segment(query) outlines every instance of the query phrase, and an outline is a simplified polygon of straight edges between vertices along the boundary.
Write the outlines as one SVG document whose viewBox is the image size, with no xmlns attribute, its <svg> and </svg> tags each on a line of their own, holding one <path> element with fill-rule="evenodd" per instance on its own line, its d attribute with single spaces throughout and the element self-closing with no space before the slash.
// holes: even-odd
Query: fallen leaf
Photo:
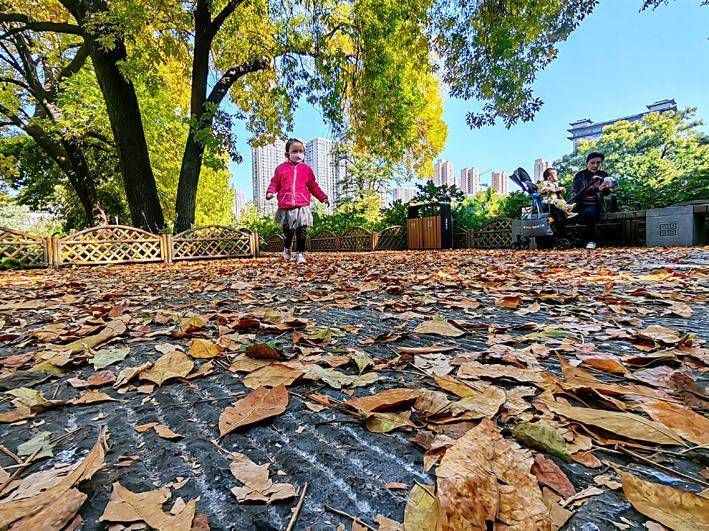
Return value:
<svg viewBox="0 0 709 531">
<path fill-rule="evenodd" d="M 378 525 L 378 531 L 404 531 L 402 524 L 394 520 L 388 518 L 380 514 L 379 514 L 374 518 Z"/>
<path fill-rule="evenodd" d="M 144 522 L 149 526 L 159 531 L 190 531 L 195 512 L 196 500 L 191 500 L 179 514 L 173 515 L 162 510 L 162 506 L 170 497 L 169 490 L 165 489 L 142 492 L 133 492 L 122 486 L 119 482 L 115 482 L 109 502 L 99 520 L 99 521 L 128 523 L 133 522 Z"/>
<path fill-rule="evenodd" d="M 154 426 L 154 431 L 161 437 L 165 439 L 172 440 L 177 440 L 182 438 L 183 436 L 174 432 L 167 426 L 158 424 Z"/>
<path fill-rule="evenodd" d="M 398 482 L 390 482 L 384 484 L 384 487 L 390 490 L 408 489 L 409 487 L 406 483 Z"/>
<path fill-rule="evenodd" d="M 709 445 L 709 421 L 706 417 L 681 406 L 661 401 L 641 402 L 641 407 L 653 420 L 662 424 L 689 441 L 697 445 L 704 446 Z"/>
<path fill-rule="evenodd" d="M 538 383 L 543 381 L 541 374 L 531 370 L 518 368 L 513 366 L 494 364 L 482 364 L 476 361 L 462 363 L 458 372 L 458 378 L 467 378 L 476 379 L 481 377 L 494 379 L 505 378 L 516 380 L 521 382 Z"/>
<path fill-rule="evenodd" d="M 709 529 L 709 499 L 690 492 L 684 491 L 667 486 L 645 481 L 631 474 L 622 471 L 618 471 L 622 484 L 624 494 L 636 510 L 671 529 L 686 530 L 692 530 Z"/>
<path fill-rule="evenodd" d="M 545 400 L 544 402 L 550 410 L 557 414 L 576 421 L 599 427 L 611 432 L 631 439 L 670 445 L 680 445 L 684 444 L 681 438 L 661 424 L 627 412 L 618 412 L 588 408 L 574 407 L 561 400 Z"/>
<path fill-rule="evenodd" d="M 462 398 L 466 398 L 472 396 L 476 393 L 475 389 L 467 383 L 452 376 L 446 375 L 434 375 L 433 378 L 439 387 L 456 395 Z"/>
<path fill-rule="evenodd" d="M 420 391 L 415 389 L 398 388 L 382 391 L 373 395 L 351 399 L 346 402 L 347 405 L 366 413 L 398 407 L 415 401 L 420 395 Z"/>
<path fill-rule="evenodd" d="M 146 370 L 152 367 L 152 362 L 148 362 L 136 367 L 128 367 L 121 370 L 118 375 L 113 385 L 113 388 L 116 389 L 128 383 L 137 375 L 141 372 Z"/>
<path fill-rule="evenodd" d="M 118 400 L 103 392 L 92 390 L 88 390 L 90 391 L 85 391 L 80 394 L 80 397 L 69 402 L 73 405 L 84 405 L 101 402 L 110 401 L 118 401 Z"/>
<path fill-rule="evenodd" d="M 498 410 L 506 402 L 506 395 L 504 390 L 493 385 L 483 384 L 480 390 L 473 388 L 473 393 L 469 396 L 451 404 L 450 412 L 456 419 L 456 421 L 465 420 L 474 420 L 485 417 L 490 418 L 497 414 Z"/>
<path fill-rule="evenodd" d="M 288 391 L 284 385 L 280 385 L 272 389 L 265 387 L 260 387 L 242 399 L 237 401 L 234 406 L 227 407 L 219 417 L 219 424 L 220 436 L 223 436 L 238 428 L 247 426 L 278 415 L 286 410 L 288 402 Z"/>
<path fill-rule="evenodd" d="M 370 385 L 379 380 L 379 376 L 372 372 L 361 375 L 355 376 L 348 375 L 338 371 L 330 369 L 324 369 L 317 364 L 308 368 L 304 377 L 311 379 L 317 379 L 321 380 L 334 389 L 340 389 L 343 387 L 362 387 Z"/>
<path fill-rule="evenodd" d="M 358 368 L 359 374 L 361 375 L 367 367 L 375 365 L 371 357 L 364 352 L 360 351 L 355 351 L 352 357 L 356 364 Z"/>
<path fill-rule="evenodd" d="M 297 493 L 293 485 L 288 483 L 274 483 L 269 477 L 269 463 L 261 465 L 256 464 L 244 454 L 234 452 L 229 455 L 232 460 L 230 470 L 236 479 L 242 483 L 244 487 L 235 487 L 230 490 L 239 502 L 252 501 L 263 501 L 269 503 L 294 497 Z"/>
<path fill-rule="evenodd" d="M 30 456 L 38 452 L 34 457 L 34 459 L 39 459 L 53 456 L 52 445 L 50 441 L 52 433 L 48 431 L 43 431 L 17 447 L 17 456 L 24 457 Z"/>
<path fill-rule="evenodd" d="M 438 317 L 431 320 L 420 323 L 414 330 L 415 333 L 435 335 L 438 335 L 446 337 L 459 337 L 464 336 L 465 332 L 455 327 L 443 318 Z"/>
<path fill-rule="evenodd" d="M 160 423 L 156 422 L 149 422 L 151 423 L 146 423 L 141 425 L 135 426 L 134 429 L 136 432 L 143 433 L 151 429 L 152 429 Z"/>
<path fill-rule="evenodd" d="M 442 354 L 431 354 L 427 355 L 416 355 L 414 358 L 414 365 L 425 371 L 429 374 L 442 376 L 446 375 L 452 371 L 453 367 L 451 364 L 451 359 L 449 356 Z"/>
<path fill-rule="evenodd" d="M 177 351 L 173 351 L 164 355 L 157 360 L 151 368 L 141 371 L 138 377 L 142 380 L 148 380 L 160 386 L 165 382 L 171 379 L 185 377 L 190 373 L 194 366 L 194 362 L 188 358 L 185 354 Z"/>
<path fill-rule="evenodd" d="M 78 483 L 90 479 L 94 473 L 103 467 L 106 449 L 106 432 L 104 428 L 99 434 L 97 441 L 87 456 L 75 466 L 68 470 L 64 477 L 50 487 L 34 495 L 20 499 L 12 499 L 0 501 L 0 528 L 7 529 L 12 523 L 12 529 L 61 529 L 72 519 L 88 496 L 75 488 Z"/>
<path fill-rule="evenodd" d="M 437 484 L 436 498 L 439 505 L 440 517 L 443 529 L 488 529 L 488 523 L 497 520 L 506 525 L 521 529 L 544 529 L 550 526 L 549 511 L 544 503 L 536 478 L 530 472 L 533 460 L 528 450 L 524 450 L 515 443 L 504 438 L 491 420 L 483 419 L 478 426 L 470 430 L 447 450 L 436 470 Z"/>
<path fill-rule="evenodd" d="M 404 529 L 408 531 L 434 531 L 440 529 L 444 529 L 440 517 L 440 508 L 432 486 L 415 483 L 410 492 L 407 501 L 404 514 Z"/>
<path fill-rule="evenodd" d="M 112 349 L 104 349 L 96 351 L 90 361 L 90 362 L 94 367 L 94 369 L 102 369 L 112 364 L 125 359 L 130 352 L 130 348 L 116 348 Z"/>
<path fill-rule="evenodd" d="M 275 344 L 271 342 L 265 343 L 253 343 L 247 346 L 244 351 L 245 355 L 253 359 L 266 360 L 278 360 L 280 357 L 278 350 L 275 349 Z"/>
<path fill-rule="evenodd" d="M 215 344 L 207 339 L 197 338 L 193 338 L 190 343 L 188 353 L 191 357 L 199 359 L 206 359 L 216 357 L 220 352 L 220 348 Z"/>
<path fill-rule="evenodd" d="M 303 375 L 303 371 L 295 369 L 283 364 L 273 363 L 255 370 L 244 376 L 242 381 L 245 386 L 251 389 L 256 389 L 263 386 L 274 387 L 281 385 L 288 386 L 297 380 Z"/>
<path fill-rule="evenodd" d="M 495 301 L 495 306 L 515 309 L 519 307 L 522 301 L 520 296 L 505 296 Z"/>
<path fill-rule="evenodd" d="M 526 422 L 517 423 L 512 430 L 512 434 L 514 438 L 528 446 L 537 450 L 547 452 L 560 458 L 567 462 L 570 460 L 570 454 L 567 448 L 566 443 L 562 437 L 555 428 L 542 420 L 534 423 Z"/>
<path fill-rule="evenodd" d="M 550 487 L 566 499 L 576 494 L 575 489 L 563 471 L 551 460 L 546 458 L 541 454 L 535 454 L 534 463 L 531 468 L 531 472 L 536 476 L 539 482 Z"/>
<path fill-rule="evenodd" d="M 92 349 L 105 342 L 126 332 L 127 328 L 124 322 L 118 319 L 109 322 L 104 329 L 97 334 L 80 339 L 65 345 L 58 345 L 50 347 L 55 350 L 66 351 L 73 353 L 79 353 L 90 348 Z"/>
<path fill-rule="evenodd" d="M 373 413 L 368 414 L 365 425 L 368 431 L 376 433 L 388 433 L 396 429 L 407 427 L 416 427 L 405 414 L 373 412 Z"/>
<path fill-rule="evenodd" d="M 420 355 L 440 353 L 448 352 L 453 351 L 458 349 L 458 345 L 432 345 L 425 347 L 404 347 L 402 346 L 394 348 L 398 351 L 405 354 Z"/>
</svg>

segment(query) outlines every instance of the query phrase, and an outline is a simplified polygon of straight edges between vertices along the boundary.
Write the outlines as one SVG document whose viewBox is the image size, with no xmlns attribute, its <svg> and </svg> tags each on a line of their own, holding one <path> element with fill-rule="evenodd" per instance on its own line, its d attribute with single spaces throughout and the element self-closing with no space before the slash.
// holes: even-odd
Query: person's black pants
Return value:
<svg viewBox="0 0 709 531">
<path fill-rule="evenodd" d="M 294 235 L 296 239 L 296 252 L 301 253 L 305 251 L 307 228 L 306 224 L 291 230 L 287 225 L 283 225 L 284 243 L 284 249 L 291 249 Z"/>
<path fill-rule="evenodd" d="M 600 218 L 601 211 L 599 203 L 581 203 L 579 210 L 579 222 L 585 225 L 585 238 L 587 242 L 597 242 L 597 224 Z"/>
<path fill-rule="evenodd" d="M 550 205 L 549 209 L 551 217 L 553 218 L 553 229 L 557 238 L 567 238 L 567 232 L 566 228 L 567 224 L 567 215 L 563 211 L 556 207 L 552 205 Z"/>
</svg>

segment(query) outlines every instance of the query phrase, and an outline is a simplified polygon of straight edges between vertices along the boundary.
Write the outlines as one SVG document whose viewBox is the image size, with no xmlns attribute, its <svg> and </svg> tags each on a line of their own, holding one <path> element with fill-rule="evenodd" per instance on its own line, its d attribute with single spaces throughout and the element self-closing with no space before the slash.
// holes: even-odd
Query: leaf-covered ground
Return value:
<svg viewBox="0 0 709 531">
<path fill-rule="evenodd" d="M 521 529 L 619 529 L 709 529 L 707 450 L 709 431 L 705 388 L 709 252 L 697 248 L 538 252 L 481 251 L 310 255 L 307 266 L 288 265 L 274 257 L 247 260 L 6 272 L 0 276 L 0 528 L 67 528 L 286 529 L 297 505 L 295 529 L 441 529 L 485 529 L 491 525 Z"/>
</svg>

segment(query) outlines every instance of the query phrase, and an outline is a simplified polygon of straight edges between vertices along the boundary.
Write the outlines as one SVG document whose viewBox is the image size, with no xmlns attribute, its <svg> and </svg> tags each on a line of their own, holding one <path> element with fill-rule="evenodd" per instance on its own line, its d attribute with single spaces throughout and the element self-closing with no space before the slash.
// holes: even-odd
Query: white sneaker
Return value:
<svg viewBox="0 0 709 531">
<path fill-rule="evenodd" d="M 296 258 L 296 263 L 299 264 L 305 264 L 306 262 L 305 258 L 303 253 L 297 253 Z"/>
<path fill-rule="evenodd" d="M 587 249 L 591 250 L 596 249 L 597 245 L 595 242 L 591 241 L 586 245 L 586 249 Z"/>
<path fill-rule="evenodd" d="M 289 261 L 292 257 L 291 249 L 284 249 L 283 253 L 283 257 L 285 261 Z"/>
</svg>

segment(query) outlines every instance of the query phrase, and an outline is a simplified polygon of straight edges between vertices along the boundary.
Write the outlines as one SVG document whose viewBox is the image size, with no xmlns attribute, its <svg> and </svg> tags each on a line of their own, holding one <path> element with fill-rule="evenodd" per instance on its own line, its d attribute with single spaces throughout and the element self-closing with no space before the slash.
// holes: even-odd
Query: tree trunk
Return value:
<svg viewBox="0 0 709 531">
<path fill-rule="evenodd" d="M 175 233 L 190 229 L 194 225 L 197 190 L 204 151 L 204 145 L 197 140 L 196 135 L 200 128 L 211 125 L 211 119 L 206 123 L 202 123 L 205 111 L 204 106 L 207 96 L 207 88 L 209 68 L 209 55 L 212 39 L 209 28 L 210 16 L 206 2 L 198 2 L 197 9 L 195 13 L 195 42 L 192 66 L 190 110 L 191 118 L 189 133 L 183 154 L 179 178 L 176 202 L 176 220 L 174 228 Z"/>
<path fill-rule="evenodd" d="M 117 63 L 127 57 L 125 44 L 120 40 L 111 51 L 104 50 L 92 38 L 86 37 L 98 82 L 103 94 L 117 150 L 127 200 L 133 225 L 157 233 L 165 224 L 150 161 L 137 97 L 133 84 L 120 73 Z"/>
<path fill-rule="evenodd" d="M 63 140 L 62 142 L 69 158 L 74 176 L 73 186 L 82 205 L 85 211 L 89 226 L 97 224 L 107 224 L 108 221 L 106 215 L 99 202 L 96 190 L 95 179 L 91 173 L 87 164 L 83 149 L 78 143 L 73 140 Z"/>
</svg>

